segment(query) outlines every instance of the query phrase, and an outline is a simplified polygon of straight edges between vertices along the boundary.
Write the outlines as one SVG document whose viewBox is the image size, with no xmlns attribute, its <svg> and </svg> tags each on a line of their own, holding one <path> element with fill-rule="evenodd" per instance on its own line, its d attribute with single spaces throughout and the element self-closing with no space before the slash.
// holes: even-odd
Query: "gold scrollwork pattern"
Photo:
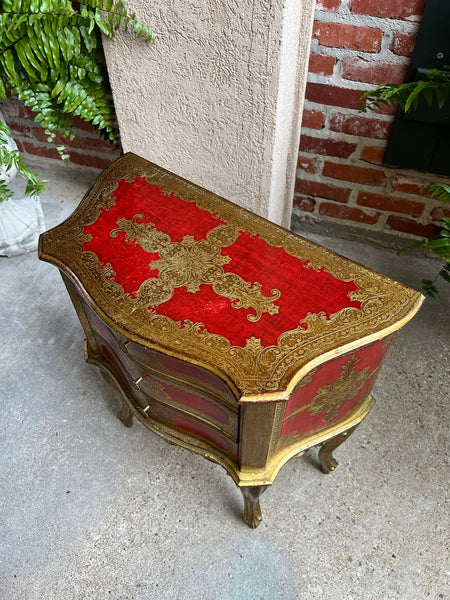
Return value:
<svg viewBox="0 0 450 600">
<path fill-rule="evenodd" d="M 138 223 L 137 219 L 144 219 L 143 215 L 135 215 L 132 220 L 120 219 L 116 222 L 119 227 L 110 232 L 111 237 L 117 237 L 119 232 L 123 232 L 127 242 L 136 241 L 145 251 L 159 254 L 160 258 L 151 263 L 151 268 L 159 271 L 159 278 L 149 279 L 142 283 L 135 297 L 139 306 L 154 308 L 170 299 L 175 288 L 186 286 L 188 292 L 196 293 L 202 284 L 211 285 L 216 294 L 230 299 L 232 308 L 252 308 L 256 314 L 247 315 L 248 321 L 257 322 L 266 311 L 272 315 L 278 313 L 279 307 L 273 303 L 280 297 L 280 290 L 272 290 L 270 298 L 261 294 L 261 284 L 244 281 L 241 277 L 234 273 L 225 272 L 222 267 L 230 262 L 231 258 L 221 254 L 222 248 L 231 245 L 239 235 L 237 229 L 221 225 L 208 233 L 205 240 L 196 241 L 192 235 L 186 235 L 181 242 L 172 242 L 168 234 L 158 231 L 153 224 Z"/>
<path fill-rule="evenodd" d="M 335 419 L 339 410 L 344 403 L 350 399 L 355 398 L 368 379 L 369 368 L 366 368 L 361 371 L 355 370 L 355 365 L 361 360 L 354 356 L 341 368 L 341 376 L 332 383 L 320 388 L 312 400 L 307 404 L 298 408 L 288 415 L 284 420 L 292 419 L 298 414 L 306 410 L 313 416 L 324 412 L 324 422 L 329 423 Z"/>
<path fill-rule="evenodd" d="M 237 396 L 283 392 L 303 366 L 327 353 L 341 348 L 347 352 L 349 344 L 356 348 L 366 343 L 367 335 L 387 335 L 397 330 L 413 317 L 424 298 L 419 293 L 275 225 L 252 213 L 162 169 L 135 155 L 129 153 L 111 165 L 88 193 L 75 213 L 59 226 L 41 236 L 40 257 L 58 266 L 76 281 L 80 282 L 95 308 L 118 333 L 186 361 L 200 364 L 225 380 Z M 106 277 L 96 255 L 89 251 L 84 251 L 83 244 L 91 238 L 83 232 L 85 227 L 96 222 L 102 211 L 114 205 L 114 191 L 122 180 L 131 184 L 135 177 L 145 177 L 148 182 L 213 214 L 228 225 L 223 230 L 219 226 L 211 232 L 208 242 L 214 245 L 226 245 L 217 237 L 223 235 L 232 237 L 232 232 L 243 231 L 285 251 L 316 270 L 323 270 L 341 281 L 353 281 L 358 289 L 351 297 L 361 303 L 361 308 L 346 308 L 328 318 L 323 314 L 309 314 L 297 328 L 282 333 L 275 344 L 264 348 L 256 337 L 249 339 L 245 347 L 234 347 L 225 337 L 208 332 L 201 324 L 186 320 L 177 322 L 144 308 L 145 303 L 141 304 L 126 295 L 121 287 L 110 277 Z"/>
</svg>

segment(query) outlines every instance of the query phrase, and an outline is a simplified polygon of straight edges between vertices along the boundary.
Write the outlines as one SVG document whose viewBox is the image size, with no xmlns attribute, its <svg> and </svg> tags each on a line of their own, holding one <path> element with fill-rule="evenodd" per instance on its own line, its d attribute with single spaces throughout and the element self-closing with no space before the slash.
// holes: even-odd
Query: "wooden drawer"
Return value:
<svg viewBox="0 0 450 600">
<path fill-rule="evenodd" d="M 233 442 L 237 442 L 238 432 L 238 402 L 231 403 L 231 394 L 220 380 L 214 381 L 212 376 L 209 381 L 206 377 L 199 381 L 193 376 L 198 371 L 202 376 L 202 369 L 189 370 L 190 376 L 184 374 L 181 368 L 178 372 L 165 366 L 165 356 L 130 341 L 110 329 L 83 300 L 81 301 L 98 351 L 114 367 L 125 386 L 135 399 L 139 408 L 144 409 L 151 399 L 152 406 L 158 406 L 159 410 L 147 411 L 146 415 L 158 419 L 164 406 L 166 415 L 171 412 L 180 417 L 176 419 L 181 423 L 181 417 L 186 417 L 204 427 L 209 428 L 216 433 L 220 433 Z M 168 357 L 168 366 L 184 366 L 182 362 Z M 224 388 L 219 388 L 220 383 Z"/>
</svg>

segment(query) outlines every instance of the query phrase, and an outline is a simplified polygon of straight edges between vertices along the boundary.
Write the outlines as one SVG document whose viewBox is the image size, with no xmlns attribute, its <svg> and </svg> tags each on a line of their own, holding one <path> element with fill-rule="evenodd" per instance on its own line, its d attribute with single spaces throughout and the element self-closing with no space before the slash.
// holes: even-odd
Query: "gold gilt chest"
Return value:
<svg viewBox="0 0 450 600">
<path fill-rule="evenodd" d="M 337 464 L 331 453 L 367 415 L 374 401 L 370 392 L 396 332 L 416 314 L 424 298 L 417 292 L 281 228 L 129 152 L 106 170 L 67 221 L 40 236 L 40 258 L 59 268 L 86 335 L 86 359 L 98 367 L 123 400 L 119 418 L 130 427 L 133 417 L 164 438 L 223 465 L 244 494 L 244 520 L 253 528 L 261 521 L 259 497 L 288 459 L 320 445 L 319 458 L 323 472 L 330 472 Z"/>
</svg>

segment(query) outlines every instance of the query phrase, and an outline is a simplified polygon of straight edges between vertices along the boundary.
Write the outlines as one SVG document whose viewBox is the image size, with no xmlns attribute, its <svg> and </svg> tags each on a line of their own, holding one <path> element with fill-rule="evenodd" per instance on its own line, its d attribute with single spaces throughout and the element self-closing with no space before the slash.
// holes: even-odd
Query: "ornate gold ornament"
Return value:
<svg viewBox="0 0 450 600">
<path fill-rule="evenodd" d="M 345 364 L 341 368 L 341 377 L 337 379 L 331 384 L 321 387 L 314 398 L 307 404 L 295 410 L 287 416 L 285 420 L 291 419 L 300 413 L 306 410 L 313 416 L 323 412 L 326 416 L 323 421 L 329 424 L 336 416 L 341 406 L 350 399 L 355 398 L 368 379 L 370 369 L 366 368 L 361 371 L 355 370 L 355 365 L 361 360 L 354 356 Z"/>
<path fill-rule="evenodd" d="M 123 218 L 117 221 L 118 228 L 111 231 L 111 237 L 117 237 L 119 232 L 125 233 L 127 243 L 135 241 L 147 252 L 160 254 L 160 259 L 150 263 L 151 268 L 159 271 L 159 278 L 151 278 L 142 283 L 136 295 L 138 307 L 153 308 L 171 299 L 175 288 L 186 286 L 188 292 L 196 293 L 202 284 L 211 285 L 215 293 L 232 300 L 231 306 L 236 309 L 243 308 L 252 308 L 257 315 L 247 315 L 247 319 L 252 322 L 258 321 L 263 313 L 267 312 L 272 315 L 279 312 L 279 307 L 273 303 L 282 295 L 278 289 L 271 290 L 271 297 L 264 296 L 261 292 L 261 284 L 247 282 L 234 273 L 225 272 L 221 266 L 229 263 L 232 258 L 221 254 L 222 248 L 231 245 L 239 236 L 237 229 L 222 224 L 207 234 L 206 240 L 195 241 L 194 236 L 186 235 L 181 242 L 172 242 L 168 234 L 158 231 L 152 223 L 136 223 L 137 218 L 144 219 L 143 215 L 135 215 L 131 221 Z"/>
</svg>

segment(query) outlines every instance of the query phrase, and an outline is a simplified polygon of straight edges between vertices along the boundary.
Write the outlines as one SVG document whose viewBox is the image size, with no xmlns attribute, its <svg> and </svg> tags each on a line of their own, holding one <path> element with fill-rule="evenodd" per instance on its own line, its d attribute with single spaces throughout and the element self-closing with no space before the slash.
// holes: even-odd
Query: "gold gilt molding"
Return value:
<svg viewBox="0 0 450 600">
<path fill-rule="evenodd" d="M 225 380 L 239 399 L 253 401 L 287 397 L 306 373 L 323 362 L 392 333 L 407 323 L 418 310 L 423 300 L 419 293 L 277 226 L 254 214 L 158 167 L 130 153 L 116 162 L 104 172 L 73 215 L 62 224 L 40 236 L 40 257 L 58 266 L 76 282 L 86 298 L 103 320 L 119 333 L 134 341 L 205 368 Z M 91 239 L 83 233 L 85 227 L 96 222 L 100 214 L 115 204 L 113 194 L 120 180 L 132 183 L 135 177 L 145 177 L 148 183 L 165 189 L 168 195 L 172 194 L 209 212 L 226 224 L 227 236 L 233 231 L 243 231 L 287 252 L 316 270 L 323 270 L 341 281 L 353 281 L 359 290 L 351 294 L 351 299 L 360 302 L 361 308 L 347 307 L 327 318 L 325 314 L 308 314 L 295 329 L 281 333 L 276 344 L 264 348 L 257 337 L 250 338 L 244 347 L 233 346 L 225 337 L 207 331 L 202 324 L 186 320 L 176 322 L 149 309 L 127 295 L 94 253 L 83 250 L 83 244 Z M 216 235 L 224 230 L 217 227 Z"/>
<path fill-rule="evenodd" d="M 135 242 L 148 252 L 159 254 L 160 258 L 150 263 L 151 269 L 159 270 L 159 277 L 146 280 L 140 286 L 136 296 L 137 305 L 144 308 L 154 308 L 170 299 L 175 288 L 186 286 L 188 292 L 196 293 L 202 284 L 211 285 L 216 294 L 230 299 L 232 308 L 252 308 L 257 314 L 248 314 L 247 319 L 252 322 L 257 322 L 263 313 L 267 312 L 272 315 L 279 313 L 279 307 L 272 303 L 281 296 L 280 290 L 272 289 L 270 298 L 261 293 L 261 284 L 257 282 L 247 282 L 235 273 L 225 272 L 221 266 L 229 263 L 232 258 L 221 254 L 222 249 L 234 243 L 239 236 L 238 230 L 224 225 L 220 225 L 208 233 L 205 240 L 196 241 L 192 235 L 186 235 L 181 242 L 173 242 L 168 234 L 158 231 L 153 223 L 138 223 L 137 219 L 143 219 L 144 215 L 136 215 L 130 220 L 121 218 L 116 223 L 120 226 L 109 233 L 114 239 L 121 232 L 125 233 L 126 242 Z"/>
</svg>

